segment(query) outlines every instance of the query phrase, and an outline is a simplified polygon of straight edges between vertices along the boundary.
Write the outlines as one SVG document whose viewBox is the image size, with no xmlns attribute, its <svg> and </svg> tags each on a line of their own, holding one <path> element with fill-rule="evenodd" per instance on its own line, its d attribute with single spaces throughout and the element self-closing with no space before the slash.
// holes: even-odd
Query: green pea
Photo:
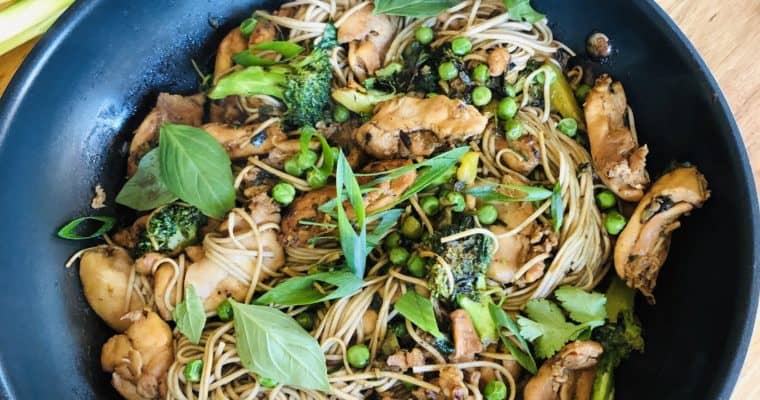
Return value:
<svg viewBox="0 0 760 400">
<path fill-rule="evenodd" d="M 577 133 L 578 124 L 576 120 L 572 118 L 565 118 L 560 120 L 557 125 L 557 129 L 566 135 L 570 137 L 574 137 Z"/>
<path fill-rule="evenodd" d="M 303 328 L 308 331 L 309 331 L 313 328 L 314 324 L 313 316 L 309 313 L 307 312 L 303 312 L 295 316 L 295 319 L 298 324 Z"/>
<path fill-rule="evenodd" d="M 415 32 L 415 37 L 418 42 L 422 44 L 426 44 L 431 43 L 434 37 L 434 31 L 429 27 L 423 27 L 418 28 Z"/>
<path fill-rule="evenodd" d="M 473 90 L 471 95 L 473 104 L 477 106 L 483 106 L 487 104 L 491 101 L 492 95 L 491 91 L 488 87 L 482 86 L 478 86 Z"/>
<path fill-rule="evenodd" d="M 269 388 L 273 388 L 277 386 L 278 382 L 275 380 L 271 378 L 259 376 L 258 379 L 259 384 L 264 387 Z"/>
<path fill-rule="evenodd" d="M 420 278 L 424 277 L 427 273 L 426 268 L 426 263 L 424 259 L 420 256 L 414 253 L 407 262 L 407 269 L 412 276 Z"/>
<path fill-rule="evenodd" d="M 584 84 L 582 84 L 578 86 L 575 91 L 575 95 L 576 99 L 580 102 L 584 102 L 591 90 L 591 86 Z"/>
<path fill-rule="evenodd" d="M 491 225 L 497 220 L 498 216 L 498 212 L 495 206 L 487 204 L 482 206 L 478 209 L 477 216 L 480 223 L 484 225 Z"/>
<path fill-rule="evenodd" d="M 523 134 L 524 128 L 522 122 L 517 119 L 513 118 L 506 121 L 504 127 L 506 137 L 510 140 L 515 140 L 520 138 Z"/>
<path fill-rule="evenodd" d="M 342 105 L 338 104 L 334 109 L 333 114 L 333 119 L 337 122 L 343 122 L 347 121 L 350 117 L 350 113 L 348 109 Z"/>
<path fill-rule="evenodd" d="M 604 190 L 596 194 L 596 200 L 599 208 L 603 209 L 607 209 L 611 208 L 616 205 L 616 197 L 612 192 L 608 190 Z"/>
<path fill-rule="evenodd" d="M 272 192 L 272 198 L 279 203 L 283 205 L 287 205 L 291 203 L 294 198 L 296 193 L 296 189 L 290 184 L 285 182 L 280 182 L 273 187 Z"/>
<path fill-rule="evenodd" d="M 328 178 L 328 174 L 317 168 L 313 168 L 307 172 L 306 180 L 310 187 L 315 188 L 321 188 L 325 186 Z"/>
<path fill-rule="evenodd" d="M 401 265 L 405 263 L 409 257 L 409 251 L 402 247 L 397 247 L 390 250 L 389 256 L 391 263 L 395 265 Z"/>
<path fill-rule="evenodd" d="M 510 84 L 505 84 L 504 89 L 504 94 L 508 97 L 516 97 L 517 93 L 517 89 L 514 85 Z"/>
<path fill-rule="evenodd" d="M 438 72 L 440 79 L 447 81 L 456 78 L 458 75 L 458 70 L 454 63 L 449 61 L 450 62 L 445 62 L 439 65 Z"/>
<path fill-rule="evenodd" d="M 221 320 L 226 322 L 231 320 L 233 316 L 233 312 L 231 304 L 228 299 L 219 304 L 217 308 L 217 315 Z"/>
<path fill-rule="evenodd" d="M 604 221 L 605 228 L 610 235 L 618 235 L 624 228 L 627 222 L 624 216 L 618 212 L 613 210 L 608 212 L 605 216 Z"/>
<path fill-rule="evenodd" d="M 500 119 L 507 120 L 514 118 L 519 108 L 516 100 L 512 97 L 506 97 L 501 100 L 498 105 L 497 115 Z"/>
<path fill-rule="evenodd" d="M 357 344 L 348 348 L 347 352 L 347 356 L 348 362 L 352 367 L 357 368 L 363 368 L 367 366 L 369 362 L 370 354 L 369 350 L 367 346 L 363 344 Z"/>
<path fill-rule="evenodd" d="M 507 395 L 507 388 L 505 384 L 501 381 L 496 380 L 492 380 L 486 384 L 483 394 L 485 400 L 502 400 L 506 399 Z"/>
<path fill-rule="evenodd" d="M 183 374 L 186 380 L 190 382 L 200 382 L 201 378 L 201 375 L 203 367 L 203 361 L 200 359 L 196 359 L 186 364 L 183 370 Z"/>
<path fill-rule="evenodd" d="M 303 173 L 303 169 L 299 167 L 297 159 L 297 155 L 290 158 L 284 162 L 284 168 L 285 172 L 291 175 L 296 176 L 301 176 Z"/>
<path fill-rule="evenodd" d="M 404 236 L 410 239 L 419 239 L 422 235 L 423 231 L 421 223 L 416 218 L 412 216 L 408 216 L 402 223 L 401 232 Z"/>
<path fill-rule="evenodd" d="M 451 207 L 452 211 L 457 212 L 461 212 L 465 210 L 466 204 L 464 196 L 458 192 L 446 192 L 440 201 L 443 205 Z"/>
<path fill-rule="evenodd" d="M 454 39 L 451 43 L 451 48 L 454 54 L 461 56 L 468 54 L 472 49 L 472 43 L 468 38 L 464 37 L 459 37 Z"/>
<path fill-rule="evenodd" d="M 306 170 L 310 168 L 315 165 L 315 164 L 318 159 L 317 153 L 309 149 L 304 152 L 300 152 L 296 157 L 299 169 Z"/>
<path fill-rule="evenodd" d="M 421 199 L 420 204 L 422 209 L 426 215 L 432 216 L 436 214 L 440 211 L 440 204 L 438 200 L 435 196 L 426 196 Z"/>
<path fill-rule="evenodd" d="M 392 249 L 400 246 L 401 239 L 401 235 L 397 232 L 393 232 L 389 234 L 388 235 L 384 240 L 384 247 L 386 251 L 390 251 Z"/>
<path fill-rule="evenodd" d="M 475 81 L 482 83 L 486 82 L 490 76 L 488 67 L 484 64 L 479 64 L 473 69 L 472 76 Z"/>
</svg>

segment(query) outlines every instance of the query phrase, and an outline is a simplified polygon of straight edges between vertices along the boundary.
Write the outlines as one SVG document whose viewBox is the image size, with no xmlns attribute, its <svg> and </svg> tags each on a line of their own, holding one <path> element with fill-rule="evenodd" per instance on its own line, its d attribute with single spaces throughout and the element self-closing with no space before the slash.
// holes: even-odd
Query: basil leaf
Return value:
<svg viewBox="0 0 760 400">
<path fill-rule="evenodd" d="M 160 166 L 158 149 L 156 148 L 144 155 L 140 161 L 136 174 L 125 183 L 115 200 L 118 203 L 139 211 L 144 211 L 151 210 L 172 202 L 178 199 L 166 186 L 160 178 Z"/>
<path fill-rule="evenodd" d="M 553 189 L 551 200 L 551 205 L 550 210 L 553 223 L 553 228 L 555 232 L 558 232 L 561 227 L 563 219 L 564 209 L 561 190 L 561 186 L 559 181 L 557 181 Z"/>
<path fill-rule="evenodd" d="M 439 331 L 436 320 L 432 304 L 430 300 L 411 290 L 408 291 L 396 301 L 394 307 L 401 315 L 421 329 L 429 333 L 438 339 L 442 339 L 446 337 Z"/>
<path fill-rule="evenodd" d="M 303 47 L 295 43 L 287 41 L 267 41 L 255 45 L 250 48 L 257 51 L 273 51 L 282 55 L 286 58 L 290 58 L 294 57 L 298 55 L 304 51 Z"/>
<path fill-rule="evenodd" d="M 198 297 L 193 286 L 189 285 L 185 289 L 185 299 L 177 305 L 173 312 L 173 318 L 176 323 L 178 330 L 194 344 L 199 344 L 206 321 L 206 316 L 202 300 Z"/>
<path fill-rule="evenodd" d="M 340 150 L 336 173 L 336 199 L 342 199 L 344 189 L 356 217 L 356 225 L 360 227 L 360 231 L 358 235 L 347 216 L 341 201 L 336 202 L 337 208 L 338 229 L 341 245 L 346 263 L 358 278 L 363 278 L 366 267 L 366 253 L 367 244 L 365 218 L 365 209 L 360 187 L 347 160 Z"/>
<path fill-rule="evenodd" d="M 537 366 L 526 341 L 520 334 L 518 326 L 512 318 L 500 307 L 489 302 L 489 310 L 491 317 L 497 326 L 497 330 L 502 342 L 505 346 L 515 358 L 518 363 L 524 368 L 535 375 L 537 371 Z M 517 341 L 519 345 L 515 343 L 509 338 L 502 334 L 502 329 L 507 329 Z"/>
<path fill-rule="evenodd" d="M 375 14 L 381 14 L 421 18 L 434 16 L 447 9 L 456 5 L 460 2 L 456 0 L 375 0 Z"/>
<path fill-rule="evenodd" d="M 253 372 L 272 379 L 281 384 L 294 386 L 308 390 L 330 391 L 324 354 L 317 341 L 311 336 L 291 317 L 276 309 L 264 306 L 242 304 L 230 299 L 232 307 L 237 351 L 243 366 Z"/>
<path fill-rule="evenodd" d="M 114 226 L 116 222 L 116 218 L 108 216 L 89 216 L 85 217 L 81 217 L 73 220 L 64 225 L 57 233 L 60 238 L 72 240 L 79 240 L 92 239 L 110 231 Z M 99 228 L 89 234 L 81 235 L 75 231 L 82 229 L 80 225 L 88 224 L 94 221 L 101 224 Z"/>
<path fill-rule="evenodd" d="M 519 21 L 525 21 L 531 23 L 535 23 L 544 19 L 546 16 L 534 10 L 530 4 L 530 0 L 503 0 L 510 18 Z"/>
<path fill-rule="evenodd" d="M 313 274 L 289 279 L 279 284 L 254 301 L 254 304 L 258 304 L 262 305 L 271 304 L 290 306 L 307 305 L 329 300 L 341 298 L 355 293 L 363 285 L 364 281 L 350 272 L 340 271 Z M 337 287 L 331 292 L 324 294 L 317 290 L 313 285 L 317 282 L 323 282 Z"/>
<path fill-rule="evenodd" d="M 159 151 L 161 179 L 171 192 L 175 194 L 184 201 L 200 209 L 205 215 L 216 218 L 220 218 L 235 205 L 235 192 L 230 159 L 223 147 L 210 135 L 201 129 L 189 126 L 172 124 L 164 124 L 160 130 Z"/>
<path fill-rule="evenodd" d="M 490 183 L 474 186 L 465 190 L 464 193 L 469 194 L 481 200 L 486 201 L 511 202 L 531 202 L 544 200 L 552 196 L 552 192 L 543 187 L 537 186 L 536 187 L 530 186 Z M 524 193 L 524 197 L 514 197 L 506 195 L 499 191 L 498 188 L 503 188 Z"/>
</svg>

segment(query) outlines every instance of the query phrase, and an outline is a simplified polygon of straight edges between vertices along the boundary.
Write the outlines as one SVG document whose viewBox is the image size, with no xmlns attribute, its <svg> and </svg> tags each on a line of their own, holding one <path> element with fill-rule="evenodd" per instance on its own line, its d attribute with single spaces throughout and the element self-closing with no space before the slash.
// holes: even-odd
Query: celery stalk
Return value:
<svg viewBox="0 0 760 400">
<path fill-rule="evenodd" d="M 72 4 L 75 0 L 18 0 L 5 7 L 0 9 L 0 55 L 5 53 L 25 42 L 45 32 L 66 9 Z M 0 4 L 4 5 L 4 1 L 0 0 Z"/>
</svg>

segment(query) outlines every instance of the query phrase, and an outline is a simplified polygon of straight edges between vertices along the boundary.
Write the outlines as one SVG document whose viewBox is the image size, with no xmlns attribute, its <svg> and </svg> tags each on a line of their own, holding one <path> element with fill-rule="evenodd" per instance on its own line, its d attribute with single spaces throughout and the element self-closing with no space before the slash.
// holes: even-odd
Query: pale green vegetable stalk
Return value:
<svg viewBox="0 0 760 400">
<path fill-rule="evenodd" d="M 66 9 L 72 4 L 75 0 L 18 0 L 3 8 L 5 1 L 0 0 L 0 56 L 21 44 L 45 32 Z"/>
</svg>

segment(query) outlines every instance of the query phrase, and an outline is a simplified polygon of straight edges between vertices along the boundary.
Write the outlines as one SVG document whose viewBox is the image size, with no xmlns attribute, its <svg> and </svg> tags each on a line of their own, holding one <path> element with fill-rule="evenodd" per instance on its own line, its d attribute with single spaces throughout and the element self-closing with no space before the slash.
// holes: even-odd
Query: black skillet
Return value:
<svg viewBox="0 0 760 400">
<path fill-rule="evenodd" d="M 192 93 L 198 84 L 190 59 L 208 67 L 220 37 L 263 2 L 218 0 L 127 1 L 79 0 L 35 48 L 0 101 L 0 253 L 4 258 L 0 267 L 0 304 L 4 313 L 0 330 L 0 393 L 0 399 L 72 399 L 117 398 L 99 364 L 100 347 L 111 333 L 84 302 L 76 268 L 64 269 L 64 260 L 84 244 L 56 239 L 54 232 L 65 221 L 88 212 L 93 186 L 100 182 L 111 196 L 103 214 L 114 214 L 112 198 L 124 180 L 127 141 L 131 132 L 154 103 L 158 91 Z M 606 64 L 593 66 L 599 71 L 608 71 L 623 82 L 637 119 L 641 140 L 651 147 L 649 170 L 657 174 L 673 160 L 695 162 L 708 178 L 713 195 L 705 208 L 694 213 L 676 233 L 669 258 L 659 279 L 656 307 L 639 304 L 647 339 L 646 353 L 624 364 L 618 378 L 617 399 L 728 399 L 740 370 L 753 328 L 758 289 L 758 207 L 752 174 L 737 126 L 713 77 L 682 33 L 652 0 L 533 0 L 536 8 L 547 13 L 557 37 L 582 54 L 586 36 L 596 29 L 610 36 L 616 51 Z"/>
</svg>

